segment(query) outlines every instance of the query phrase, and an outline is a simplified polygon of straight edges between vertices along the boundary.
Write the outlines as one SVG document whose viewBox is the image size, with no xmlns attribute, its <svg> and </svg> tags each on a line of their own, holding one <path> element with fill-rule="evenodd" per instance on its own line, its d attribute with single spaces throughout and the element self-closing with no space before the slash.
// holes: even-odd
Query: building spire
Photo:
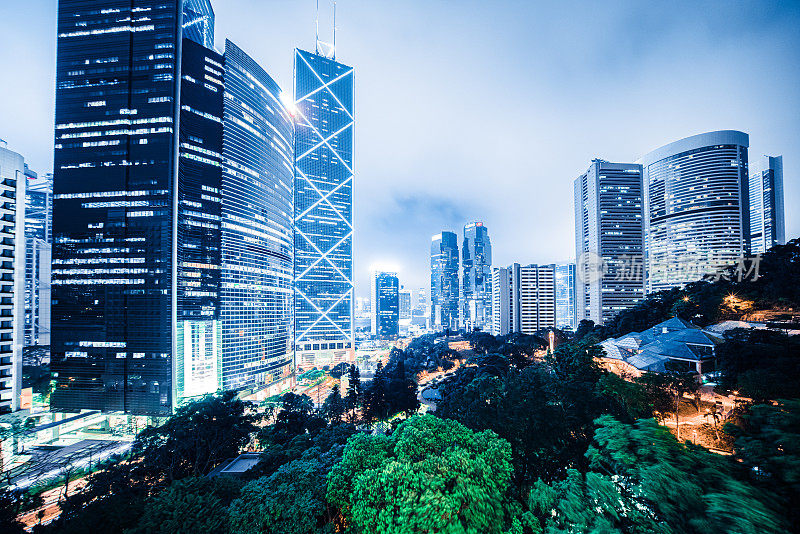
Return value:
<svg viewBox="0 0 800 534">
<path fill-rule="evenodd" d="M 316 15 L 315 19 L 316 37 L 316 54 L 328 58 L 335 60 L 335 49 L 336 27 L 336 0 L 332 0 L 332 7 L 333 11 L 332 18 L 332 42 L 327 42 L 320 40 L 319 29 L 319 0 L 316 0 Z"/>
</svg>

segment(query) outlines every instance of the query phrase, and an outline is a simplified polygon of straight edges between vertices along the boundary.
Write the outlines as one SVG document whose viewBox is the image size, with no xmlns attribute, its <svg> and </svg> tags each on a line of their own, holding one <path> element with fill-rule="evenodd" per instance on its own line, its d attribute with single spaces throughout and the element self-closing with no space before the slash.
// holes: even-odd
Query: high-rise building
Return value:
<svg viewBox="0 0 800 534">
<path fill-rule="evenodd" d="M 644 296 L 642 167 L 631 163 L 613 163 L 595 158 L 587 171 L 574 181 L 574 196 L 576 239 L 576 323 L 586 318 L 597 324 L 603 324 L 619 312 L 632 306 Z"/>
<path fill-rule="evenodd" d="M 91 409 L 155 416 L 169 415 L 182 400 L 223 388 L 263 387 L 291 375 L 291 325 L 293 137 L 291 117 L 281 102 L 279 89 L 260 67 L 229 41 L 225 56 L 213 51 L 214 13 L 208 0 L 143 0 L 133 4 L 115 0 L 63 0 L 59 3 L 54 198 L 52 366 L 56 383 L 50 406 L 59 411 Z"/>
<path fill-rule="evenodd" d="M 295 343 L 296 359 L 304 364 L 329 365 L 353 358 L 353 261 L 352 248 L 353 226 L 352 212 L 354 99 L 354 69 L 336 61 L 331 48 L 330 57 L 297 49 L 295 53 L 295 189 L 294 193 L 295 255 L 294 272 L 295 294 Z"/>
<path fill-rule="evenodd" d="M 41 177 L 32 172 L 28 172 L 27 177 L 25 200 L 25 266 L 24 299 L 25 307 L 24 330 L 24 346 L 43 345 L 50 345 L 50 311 L 51 301 L 50 294 L 52 238 L 52 174 L 47 174 Z"/>
<path fill-rule="evenodd" d="M 399 314 L 400 319 L 405 320 L 410 319 L 412 315 L 412 304 L 411 306 L 412 296 L 411 291 L 401 289 L 399 296 Z"/>
<path fill-rule="evenodd" d="M 292 290 L 294 233 L 293 229 L 294 141 L 293 118 L 281 98 L 281 89 L 261 67 L 231 41 L 227 41 L 225 50 L 224 165 L 222 176 L 222 308 L 223 388 L 230 389 L 265 387 L 291 378 L 293 371 L 292 331 L 293 323 L 293 297 Z"/>
<path fill-rule="evenodd" d="M 537 265 L 533 264 L 525 266 L 516 263 L 506 268 L 494 268 L 492 275 L 492 293 L 493 321 L 491 330 L 493 335 L 505 335 L 513 333 L 535 334 L 539 329 L 556 327 L 556 266 L 552 264 L 548 265 Z"/>
<path fill-rule="evenodd" d="M 560 263 L 555 265 L 556 289 L 556 326 L 561 329 L 570 329 L 574 331 L 577 327 L 576 314 L 576 263 Z"/>
<path fill-rule="evenodd" d="M 7 148 L 7 143 L 0 139 L 0 195 L 2 202 L 0 209 L 3 215 L 0 227 L 0 253 L 3 259 L 0 263 L 0 351 L 0 413 L 19 410 L 20 406 L 20 396 L 22 385 L 22 349 L 24 338 L 25 310 L 24 291 L 25 271 L 25 218 L 26 172 L 29 172 L 25 164 L 23 156 Z"/>
<path fill-rule="evenodd" d="M 179 152 L 177 206 L 177 248 L 175 252 L 177 284 L 176 290 L 175 347 L 175 401 L 215 392 L 222 387 L 222 327 L 220 319 L 221 208 L 227 201 L 222 199 L 223 129 L 224 57 L 200 43 L 184 37 L 181 46 L 180 110 L 178 128 Z M 189 27 L 196 28 L 199 22 Z"/>
<path fill-rule="evenodd" d="M 491 327 L 491 291 L 492 269 L 491 244 L 486 226 L 481 222 L 472 222 L 464 226 L 464 232 L 462 248 L 462 261 L 461 324 L 469 331 L 476 328 L 487 330 Z"/>
<path fill-rule="evenodd" d="M 444 231 L 432 237 L 431 250 L 431 314 L 432 326 L 442 329 L 445 328 L 457 330 L 459 325 L 458 321 L 459 295 L 459 258 L 457 237 L 454 232 Z"/>
<path fill-rule="evenodd" d="M 646 263 L 647 288 L 649 292 L 664 290 L 698 280 L 736 262 L 748 249 L 750 237 L 748 186 L 748 135 L 738 131 L 725 130 L 699 134 L 679 140 L 652 151 L 642 158 L 645 204 Z"/>
<path fill-rule="evenodd" d="M 754 159 L 750 164 L 749 191 L 750 236 L 751 243 L 750 250 L 751 254 L 760 254 L 765 252 L 773 246 L 785 243 L 784 197 L 783 184 L 783 156 L 774 157 L 765 155 Z"/>
<path fill-rule="evenodd" d="M 400 305 L 399 280 L 397 274 L 393 272 L 382 272 L 378 271 L 373 274 L 371 288 L 373 306 L 371 314 L 371 327 L 372 335 L 380 339 L 394 339 L 398 337 L 399 333 Z"/>
<path fill-rule="evenodd" d="M 58 7 L 54 187 L 51 357 L 56 386 L 51 398 L 52 410 L 103 409 L 143 415 L 170 415 L 174 403 L 173 356 L 176 352 L 177 278 L 177 179 L 181 29 L 181 0 L 141 0 L 134 3 L 117 0 L 62 0 Z"/>
</svg>

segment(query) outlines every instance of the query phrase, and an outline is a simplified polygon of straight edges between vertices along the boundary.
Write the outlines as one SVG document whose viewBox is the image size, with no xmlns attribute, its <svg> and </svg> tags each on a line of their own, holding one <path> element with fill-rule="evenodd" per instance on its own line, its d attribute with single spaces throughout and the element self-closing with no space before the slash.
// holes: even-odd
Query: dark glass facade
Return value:
<svg viewBox="0 0 800 534">
<path fill-rule="evenodd" d="M 195 15 L 213 22 L 209 2 L 168 0 L 63 0 L 59 3 L 53 225 L 53 287 L 52 367 L 57 385 L 51 399 L 52 410 L 98 409 L 140 415 L 169 415 L 178 399 L 192 390 L 184 372 L 209 382 L 208 353 L 219 333 L 211 324 L 219 314 L 219 206 L 222 76 L 220 56 L 182 38 L 182 6 L 195 8 Z M 203 45 L 209 42 L 201 33 L 193 37 Z M 178 82 L 184 68 L 184 87 Z"/>
<path fill-rule="evenodd" d="M 25 275 L 24 298 L 25 311 L 24 322 L 24 346 L 50 345 L 50 281 L 52 234 L 52 174 L 38 177 L 33 173 L 29 173 L 26 180 L 25 205 Z"/>
<path fill-rule="evenodd" d="M 222 348 L 220 312 L 221 215 L 224 67 L 221 55 L 185 37 L 182 42 L 179 144 L 179 169 L 177 241 L 177 302 L 175 374 L 177 400 L 214 392 L 221 387 Z"/>
<path fill-rule="evenodd" d="M 463 271 L 461 297 L 462 301 L 461 310 L 461 319 L 463 326 L 469 330 L 476 328 L 487 330 L 491 329 L 492 292 L 491 288 L 492 276 L 492 266 L 491 244 L 488 233 L 488 228 L 481 222 L 473 222 L 464 226 L 464 233 L 462 245 L 462 267 Z"/>
<path fill-rule="evenodd" d="M 173 336 L 175 221 L 176 109 L 181 3 L 176 0 L 63 0 L 59 3 L 54 181 L 54 211 L 52 368 L 57 385 L 50 401 L 53 410 L 100 409 L 147 415 L 169 415 L 173 400 L 172 364 Z"/>
<path fill-rule="evenodd" d="M 458 329 L 459 309 L 459 262 L 458 239 L 455 233 L 446 231 L 433 236 L 431 246 L 431 306 L 432 326 L 443 328 Z"/>
<path fill-rule="evenodd" d="M 399 280 L 397 274 L 392 272 L 376 272 L 373 277 L 372 284 L 372 300 L 373 304 L 372 315 L 372 334 L 380 339 L 396 339 L 399 335 L 399 315 L 400 311 L 399 294 Z"/>
<path fill-rule="evenodd" d="M 295 58 L 295 100 L 296 104 L 295 173 L 295 347 L 303 360 L 316 360 L 321 350 L 328 354 L 320 357 L 335 361 L 344 357 L 353 349 L 353 325 L 352 316 L 353 294 L 352 219 L 354 96 L 354 76 L 352 68 L 320 55 L 296 49 Z"/>
<path fill-rule="evenodd" d="M 292 342 L 293 198 L 293 119 L 281 101 L 281 90 L 268 74 L 251 58 L 228 40 L 225 53 L 224 155 L 222 222 L 222 288 L 223 384 L 226 389 L 261 386 L 292 376 Z"/>
</svg>

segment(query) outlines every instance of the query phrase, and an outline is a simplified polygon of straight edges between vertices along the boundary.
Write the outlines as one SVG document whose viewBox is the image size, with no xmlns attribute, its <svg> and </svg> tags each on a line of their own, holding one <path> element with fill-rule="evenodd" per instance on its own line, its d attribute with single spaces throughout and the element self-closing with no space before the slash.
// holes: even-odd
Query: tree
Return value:
<svg viewBox="0 0 800 534">
<path fill-rule="evenodd" d="M 535 532 L 562 533 L 585 532 L 615 534 L 622 533 L 672 533 L 671 529 L 665 524 L 659 524 L 648 511 L 638 506 L 638 502 L 617 485 L 609 477 L 593 472 L 582 474 L 576 470 L 570 469 L 565 480 L 548 485 L 540 480 L 533 485 L 529 494 L 527 504 L 529 509 L 536 519 L 531 529 Z"/>
<path fill-rule="evenodd" d="M 330 393 L 324 402 L 322 408 L 322 414 L 330 423 L 335 424 L 341 423 L 346 410 L 345 402 L 340 393 L 340 388 L 337 382 L 332 388 Z"/>
<path fill-rule="evenodd" d="M 331 522 L 337 511 L 325 498 L 327 475 L 332 466 L 340 460 L 346 441 L 356 432 L 353 426 L 342 424 L 330 426 L 295 437 L 289 444 L 269 447 L 261 463 L 252 470 L 257 477 L 243 488 L 241 495 L 230 507 L 231 526 L 234 532 L 298 533 L 327 532 L 332 528 Z"/>
<path fill-rule="evenodd" d="M 347 394 L 345 400 L 345 404 L 347 408 L 347 418 L 349 423 L 356 423 L 358 420 L 358 409 L 362 406 L 363 398 L 363 390 L 361 382 L 359 368 L 352 363 L 348 372 L 348 385 Z"/>
<path fill-rule="evenodd" d="M 364 419 L 367 421 L 377 421 L 387 419 L 390 414 L 391 410 L 388 400 L 388 391 L 387 378 L 381 362 L 379 360 L 373 380 L 366 386 L 364 393 Z"/>
<path fill-rule="evenodd" d="M 623 503 L 634 502 L 636 510 L 647 514 L 658 524 L 668 527 L 668 532 L 698 534 L 711 532 L 770 533 L 785 532 L 787 526 L 774 507 L 775 497 L 772 493 L 747 483 L 744 468 L 731 458 L 709 453 L 699 447 L 679 443 L 665 427 L 659 425 L 653 420 L 640 420 L 634 425 L 623 424 L 609 416 L 598 417 L 594 442 L 587 452 L 591 470 L 608 477 L 623 498 L 620 510 L 631 510 Z"/>
<path fill-rule="evenodd" d="M 427 415 L 408 419 L 390 436 L 355 435 L 348 442 L 341 462 L 332 469 L 328 477 L 327 499 L 340 508 L 346 523 L 359 532 L 398 532 L 501 533 L 509 526 L 512 514 L 504 496 L 510 487 L 512 469 L 510 445 L 491 431 L 475 433 L 455 421 L 440 419 Z"/>
<path fill-rule="evenodd" d="M 146 501 L 146 510 L 136 527 L 126 532 L 126 534 L 194 534 L 204 532 L 224 533 L 230 531 L 228 525 L 228 506 L 239 495 L 241 484 L 237 480 L 224 476 L 212 478 L 188 478 L 174 482 L 165 490 Z"/>
<path fill-rule="evenodd" d="M 800 531 L 800 511 L 796 505 L 800 500 L 800 400 L 782 401 L 777 405 L 753 405 L 742 418 L 742 426 L 726 425 L 724 431 L 735 437 L 734 448 L 734 457 L 745 466 L 750 480 L 759 487 L 776 493 L 783 504 L 792 526 L 792 531 Z"/>
<path fill-rule="evenodd" d="M 223 460 L 238 455 L 242 448 L 248 443 L 260 417 L 253 409 L 252 405 L 237 398 L 235 391 L 227 391 L 217 395 L 208 395 L 200 400 L 178 408 L 162 427 L 148 427 L 138 435 L 133 448 L 135 455 L 140 455 L 143 467 L 153 473 L 163 474 L 166 483 L 192 476 L 202 476 L 207 474 Z"/>
</svg>

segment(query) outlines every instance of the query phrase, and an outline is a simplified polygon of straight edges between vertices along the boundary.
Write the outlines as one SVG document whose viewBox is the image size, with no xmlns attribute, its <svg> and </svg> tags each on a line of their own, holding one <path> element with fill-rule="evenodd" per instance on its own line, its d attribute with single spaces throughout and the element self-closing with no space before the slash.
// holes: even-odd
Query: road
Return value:
<svg viewBox="0 0 800 534">
<path fill-rule="evenodd" d="M 90 467 L 115 455 L 122 455 L 128 452 L 132 446 L 132 442 L 127 442 L 107 440 L 84 440 L 68 446 L 34 446 L 29 449 L 30 460 L 12 471 L 10 489 L 26 489 L 34 485 L 43 484 L 62 476 Z"/>
</svg>

